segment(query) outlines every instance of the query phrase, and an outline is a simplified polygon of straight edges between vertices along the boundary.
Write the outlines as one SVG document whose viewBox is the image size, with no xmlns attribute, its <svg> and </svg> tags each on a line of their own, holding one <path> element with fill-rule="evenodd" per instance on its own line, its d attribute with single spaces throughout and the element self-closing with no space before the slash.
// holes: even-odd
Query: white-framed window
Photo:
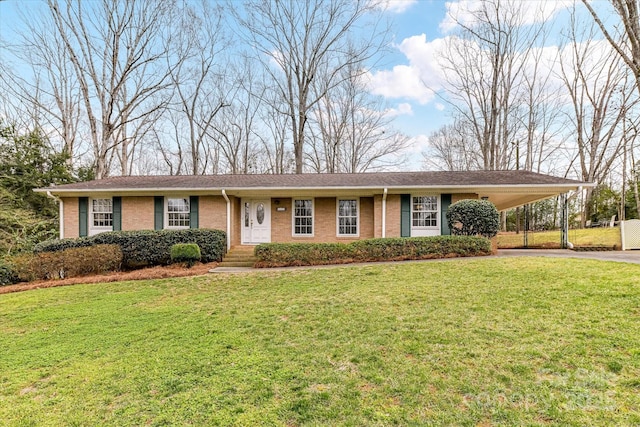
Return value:
<svg viewBox="0 0 640 427">
<path fill-rule="evenodd" d="M 182 198 L 166 198 L 165 212 L 166 222 L 166 228 L 180 229 L 189 228 L 190 226 L 190 204 L 189 197 Z"/>
<path fill-rule="evenodd" d="M 342 198 L 337 200 L 337 236 L 359 236 L 359 198 Z"/>
<path fill-rule="evenodd" d="M 313 220 L 314 214 L 314 201 L 312 198 L 304 199 L 293 199 L 293 207 L 292 211 L 293 219 L 293 236 L 314 236 Z"/>
<path fill-rule="evenodd" d="M 90 210 L 90 234 L 96 234 L 105 231 L 111 231 L 113 228 L 113 204 L 111 198 L 103 198 L 99 199 L 91 199 Z"/>
<path fill-rule="evenodd" d="M 412 229 L 439 229 L 439 197 L 434 195 L 421 195 L 419 196 L 412 196 Z"/>
</svg>

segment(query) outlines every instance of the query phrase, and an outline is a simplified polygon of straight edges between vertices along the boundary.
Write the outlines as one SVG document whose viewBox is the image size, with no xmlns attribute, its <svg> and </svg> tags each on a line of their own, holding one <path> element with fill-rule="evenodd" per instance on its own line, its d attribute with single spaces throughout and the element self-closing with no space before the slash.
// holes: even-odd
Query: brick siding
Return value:
<svg viewBox="0 0 640 427">
<path fill-rule="evenodd" d="M 122 197 L 122 230 L 154 230 L 154 197 L 148 197 L 138 196 L 136 197 Z"/>
<path fill-rule="evenodd" d="M 221 196 L 199 196 L 199 228 L 209 228 L 218 229 L 226 232 L 226 200 Z"/>
<path fill-rule="evenodd" d="M 79 202 L 77 196 L 72 198 L 62 198 L 63 203 L 64 221 L 63 228 L 64 238 L 75 238 L 79 237 Z"/>
</svg>

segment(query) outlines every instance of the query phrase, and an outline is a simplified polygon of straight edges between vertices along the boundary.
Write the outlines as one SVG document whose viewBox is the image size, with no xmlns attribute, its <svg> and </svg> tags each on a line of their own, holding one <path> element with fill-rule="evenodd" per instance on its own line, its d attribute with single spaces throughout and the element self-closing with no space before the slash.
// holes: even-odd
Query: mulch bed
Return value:
<svg viewBox="0 0 640 427">
<path fill-rule="evenodd" d="M 192 267 L 188 268 L 181 264 L 174 264 L 166 266 L 157 266 L 130 271 L 115 272 L 106 274 L 95 275 L 53 280 L 44 280 L 5 286 L 0 286 L 0 294 L 24 291 L 28 290 L 80 284 L 102 283 L 122 281 L 155 279 L 204 275 L 217 266 L 216 262 L 210 263 L 198 263 Z"/>
</svg>

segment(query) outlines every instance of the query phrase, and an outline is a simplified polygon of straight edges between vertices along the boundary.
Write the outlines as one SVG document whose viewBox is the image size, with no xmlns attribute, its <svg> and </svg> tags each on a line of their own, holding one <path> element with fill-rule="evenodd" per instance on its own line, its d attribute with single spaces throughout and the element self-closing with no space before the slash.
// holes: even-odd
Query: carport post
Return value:
<svg viewBox="0 0 640 427">
<path fill-rule="evenodd" d="M 561 248 L 565 250 L 568 246 L 568 200 L 567 193 L 560 194 L 561 210 Z"/>
</svg>

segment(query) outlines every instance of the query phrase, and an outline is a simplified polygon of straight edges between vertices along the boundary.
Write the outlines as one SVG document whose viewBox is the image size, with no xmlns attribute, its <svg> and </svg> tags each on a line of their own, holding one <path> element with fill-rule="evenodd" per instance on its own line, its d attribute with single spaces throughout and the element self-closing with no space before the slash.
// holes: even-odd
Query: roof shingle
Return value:
<svg viewBox="0 0 640 427">
<path fill-rule="evenodd" d="M 123 176 L 56 186 L 45 190 L 78 190 L 82 191 L 118 189 L 119 190 L 172 189 L 190 189 L 291 188 L 360 188 L 383 187 L 403 187 L 474 186 L 555 185 L 584 186 L 584 182 L 525 171 L 466 171 L 462 172 L 438 171 L 424 172 L 389 172 L 346 174 L 331 174 L 231 175 Z"/>
</svg>

